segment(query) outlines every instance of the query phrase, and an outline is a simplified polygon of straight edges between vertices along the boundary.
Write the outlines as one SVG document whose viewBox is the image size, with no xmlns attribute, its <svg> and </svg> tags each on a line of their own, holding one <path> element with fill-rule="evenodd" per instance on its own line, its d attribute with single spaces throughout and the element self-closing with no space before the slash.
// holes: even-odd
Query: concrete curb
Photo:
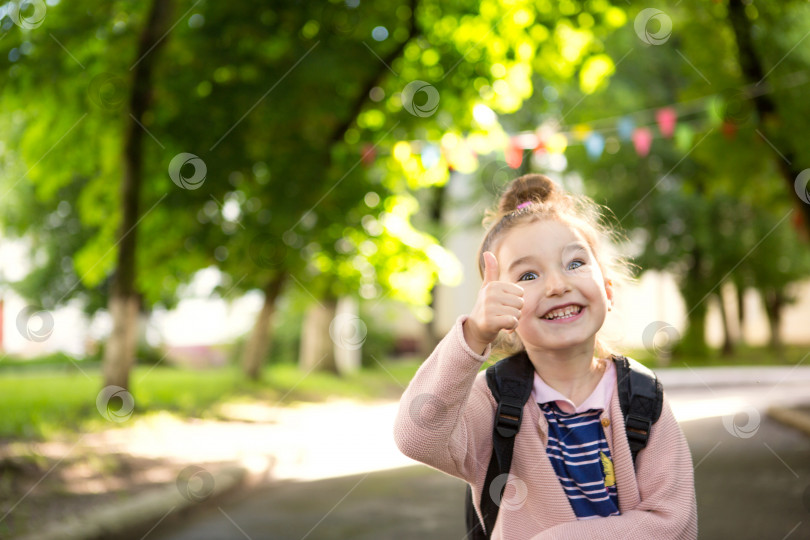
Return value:
<svg viewBox="0 0 810 540">
<path fill-rule="evenodd" d="M 798 429 L 808 436 L 810 436 L 810 414 L 804 412 L 797 408 L 784 407 L 780 406 L 772 406 L 768 408 L 767 413 L 774 419 L 788 426 Z"/>
<path fill-rule="evenodd" d="M 96 540 L 110 538 L 130 538 L 135 531 L 141 531 L 138 535 L 149 532 L 171 514 L 177 514 L 192 507 L 203 503 L 207 504 L 242 484 L 248 476 L 247 469 L 236 466 L 228 466 L 211 475 L 213 479 L 213 485 L 210 492 L 200 496 L 199 501 L 190 496 L 184 496 L 175 483 L 140 494 L 124 501 L 108 504 L 80 515 L 74 516 L 48 524 L 43 529 L 24 536 L 20 540 Z"/>
</svg>

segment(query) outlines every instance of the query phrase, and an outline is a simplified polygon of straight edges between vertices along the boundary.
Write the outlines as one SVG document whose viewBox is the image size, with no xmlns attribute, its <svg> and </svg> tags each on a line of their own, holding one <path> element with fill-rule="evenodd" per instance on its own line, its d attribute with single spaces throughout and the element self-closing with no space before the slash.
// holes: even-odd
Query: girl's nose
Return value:
<svg viewBox="0 0 810 540">
<path fill-rule="evenodd" d="M 559 272 L 550 272 L 547 277 L 546 282 L 546 295 L 551 296 L 560 295 L 569 290 L 569 286 L 564 276 Z"/>
</svg>

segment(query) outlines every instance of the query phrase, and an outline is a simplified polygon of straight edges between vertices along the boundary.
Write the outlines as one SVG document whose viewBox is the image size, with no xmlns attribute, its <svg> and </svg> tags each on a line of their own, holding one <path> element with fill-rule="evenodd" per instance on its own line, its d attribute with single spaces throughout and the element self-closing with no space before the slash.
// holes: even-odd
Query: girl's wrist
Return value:
<svg viewBox="0 0 810 540">
<path fill-rule="evenodd" d="M 484 354 L 485 351 L 490 342 L 481 339 L 474 327 L 474 324 L 468 319 L 462 324 L 463 336 L 470 349 L 478 354 Z"/>
</svg>

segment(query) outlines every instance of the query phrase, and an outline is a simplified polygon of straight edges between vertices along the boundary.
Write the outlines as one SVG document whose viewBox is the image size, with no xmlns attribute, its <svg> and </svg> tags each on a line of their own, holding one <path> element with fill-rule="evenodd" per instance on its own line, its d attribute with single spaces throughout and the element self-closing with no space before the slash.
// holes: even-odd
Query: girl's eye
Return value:
<svg viewBox="0 0 810 540">
<path fill-rule="evenodd" d="M 537 278 L 537 274 L 533 272 L 526 272 L 519 277 L 518 281 L 522 281 L 533 280 Z"/>
<path fill-rule="evenodd" d="M 571 262 L 570 262 L 568 266 L 569 271 L 570 270 L 575 270 L 584 265 L 585 264 L 583 261 L 579 260 L 575 260 Z"/>
</svg>

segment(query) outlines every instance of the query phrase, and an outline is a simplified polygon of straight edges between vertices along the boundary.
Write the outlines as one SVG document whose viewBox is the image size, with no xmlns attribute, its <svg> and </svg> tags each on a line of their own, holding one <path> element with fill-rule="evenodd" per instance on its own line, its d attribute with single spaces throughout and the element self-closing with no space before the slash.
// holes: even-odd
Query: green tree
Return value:
<svg viewBox="0 0 810 540">
<path fill-rule="evenodd" d="M 275 301 L 293 277 L 319 295 L 336 296 L 365 286 L 371 296 L 391 296 L 424 305 L 430 296 L 412 294 L 416 284 L 429 290 L 444 256 L 435 241 L 417 232 L 409 221 L 419 208 L 409 191 L 446 182 L 447 161 L 426 168 L 418 155 L 396 156 L 396 143 L 409 140 L 438 142 L 447 154 L 465 130 L 482 132 L 471 112 L 478 102 L 502 113 L 515 112 L 532 93 L 532 74 L 541 71 L 559 79 L 574 75 L 591 85 L 609 75 L 611 61 L 601 53 L 599 37 L 624 22 L 622 11 L 605 3 L 459 2 L 448 6 L 440 2 L 287 4 L 178 3 L 170 19 L 161 2 L 147 6 L 124 0 L 98 8 L 86 3 L 49 6 L 41 25 L 31 28 L 6 16 L 2 23 L 7 35 L 0 45 L 5 76 L 3 122 L 14 124 L 18 154 L 29 189 L 19 190 L 11 178 L 5 181 L 18 202 L 34 202 L 54 212 L 64 200 L 78 218 L 81 234 L 59 244 L 64 232 L 45 225 L 47 213 L 17 222 L 14 233 L 30 234 L 62 250 L 49 255 L 48 265 L 70 256 L 81 283 L 68 294 L 110 286 L 109 304 L 117 322 L 109 352 L 107 383 L 124 386 L 132 358 L 135 312 L 157 302 L 172 302 L 179 285 L 199 269 L 215 263 L 226 275 L 221 291 L 263 290 L 265 301 L 246 351 L 245 367 L 254 377 L 264 356 Z M 373 150 L 380 158 L 367 170 L 358 164 Z M 58 305 L 68 297 L 50 293 Z"/>
<path fill-rule="evenodd" d="M 754 211 L 751 222 L 755 236 L 763 240 L 758 247 L 759 257 L 755 263 L 747 261 L 742 270 L 743 279 L 760 292 L 769 322 L 770 338 L 770 348 L 778 355 L 783 355 L 784 349 L 781 334 L 781 324 L 784 308 L 797 300 L 791 286 L 810 277 L 810 253 L 798 236 L 797 232 L 794 228 L 780 226 L 779 221 L 781 217 L 762 210 Z"/>
<path fill-rule="evenodd" d="M 72 273 L 80 276 L 70 287 L 61 279 L 45 282 L 35 296 L 50 299 L 53 308 L 74 296 L 96 293 L 88 308 L 98 307 L 98 288 L 105 283 L 112 288 L 107 301 L 114 323 L 104 362 L 104 382 L 126 387 L 135 347 L 137 317 L 142 301 L 136 282 L 137 225 L 142 217 L 139 206 L 143 164 L 142 143 L 145 133 L 140 120 L 149 112 L 154 62 L 169 24 L 169 2 L 155 2 L 144 7 L 128 2 L 106 4 L 102 10 L 46 9 L 44 3 L 31 3 L 35 13 L 10 11 L 1 26 L 13 37 L 2 43 L 8 62 L 4 67 L 8 79 L 2 93 L 12 122 L 18 124 L 17 157 L 28 171 L 16 181 L 9 179 L 6 190 L 15 194 L 3 202 L 29 202 L 28 209 L 51 205 L 54 210 L 15 221 L 10 229 L 24 235 L 33 230 L 34 252 L 47 253 L 34 276 L 47 277 L 68 258 L 73 258 Z M 108 72 L 125 63 L 131 64 L 128 82 Z M 68 221 L 69 228 L 54 227 L 54 216 Z M 18 188 L 22 180 L 30 182 L 34 189 Z M 29 280 L 20 287 L 23 292 L 37 282 Z M 106 47 L 119 51 L 121 55 L 110 55 Z M 70 145 L 76 138 L 85 144 Z"/>
<path fill-rule="evenodd" d="M 560 42 L 572 25 L 549 7 L 541 14 L 534 14 L 529 4 L 509 7 L 494 3 L 466 2 L 447 8 L 437 3 L 403 3 L 393 10 L 386 4 L 364 3 L 362 13 L 344 5 L 300 8 L 292 6 L 256 14 L 248 6 L 241 17 L 236 7 L 205 7 L 205 26 L 227 29 L 218 40 L 198 34 L 191 48 L 197 55 L 170 52 L 166 55 L 201 63 L 192 73 L 210 72 L 196 88 L 199 100 L 211 106 L 209 114 L 197 115 L 200 129 L 173 130 L 171 137 L 180 148 L 204 148 L 199 154 L 215 177 L 226 178 L 233 187 L 223 198 L 237 202 L 242 230 L 216 211 L 205 188 L 186 195 L 190 206 L 210 208 L 205 217 L 222 225 L 227 241 L 216 231 L 192 232 L 185 243 L 219 251 L 218 264 L 238 287 L 264 289 L 266 301 L 248 342 L 244 362 L 249 373 L 256 376 L 269 339 L 267 332 L 275 300 L 292 276 L 316 298 L 328 302 L 359 287 L 370 291 L 367 296 L 388 296 L 424 306 L 430 299 L 407 282 L 429 287 L 444 256 L 434 241 L 413 231 L 408 218 L 418 210 L 406 192 L 428 186 L 441 186 L 447 177 L 445 161 L 428 172 L 417 155 L 396 158 L 397 143 L 410 138 L 440 141 L 460 135 L 465 126 L 473 127 L 472 104 L 483 101 L 502 111 L 514 111 L 531 92 L 529 73 L 539 65 L 535 51 L 560 70 L 589 61 L 590 49 L 561 50 Z M 233 102 L 255 103 L 259 104 L 225 133 L 210 131 L 211 116 L 224 114 L 214 104 Z M 176 106 L 178 120 L 194 116 L 182 109 L 190 103 L 181 77 L 175 77 L 177 90 L 163 97 Z M 266 33 L 274 35 L 271 49 L 249 46 L 245 37 Z M 282 81 L 265 100 L 267 80 L 253 81 L 248 76 L 255 71 L 270 74 L 266 79 Z M 609 28 L 617 13 L 604 6 L 599 9 L 598 25 Z M 215 57 L 223 49 L 229 50 L 225 66 L 199 60 Z M 421 80 L 430 82 L 422 93 L 407 90 L 410 83 Z M 380 161 L 365 170 L 360 164 L 374 152 Z M 368 193 L 382 201 L 372 211 L 365 203 Z M 251 273 L 244 263 L 258 260 L 258 269 Z M 579 40 L 588 41 L 587 31 L 578 33 Z M 379 44 L 368 39 L 381 31 Z M 179 46 L 186 41 L 179 36 L 171 42 Z"/>
<path fill-rule="evenodd" d="M 727 20 L 733 31 L 737 49 L 737 58 L 742 78 L 751 88 L 744 96 L 749 99 L 755 112 L 754 122 L 773 151 L 771 155 L 788 192 L 803 217 L 802 221 L 806 231 L 810 235 L 810 203 L 798 197 L 795 181 L 810 162 L 805 148 L 808 138 L 807 125 L 795 121 L 810 111 L 803 91 L 796 89 L 798 85 L 807 82 L 803 75 L 798 82 L 788 81 L 790 77 L 806 71 L 810 58 L 803 49 L 791 54 L 806 36 L 804 31 L 810 24 L 810 10 L 805 2 L 787 2 L 771 5 L 754 6 L 739 0 L 729 0 Z"/>
</svg>

